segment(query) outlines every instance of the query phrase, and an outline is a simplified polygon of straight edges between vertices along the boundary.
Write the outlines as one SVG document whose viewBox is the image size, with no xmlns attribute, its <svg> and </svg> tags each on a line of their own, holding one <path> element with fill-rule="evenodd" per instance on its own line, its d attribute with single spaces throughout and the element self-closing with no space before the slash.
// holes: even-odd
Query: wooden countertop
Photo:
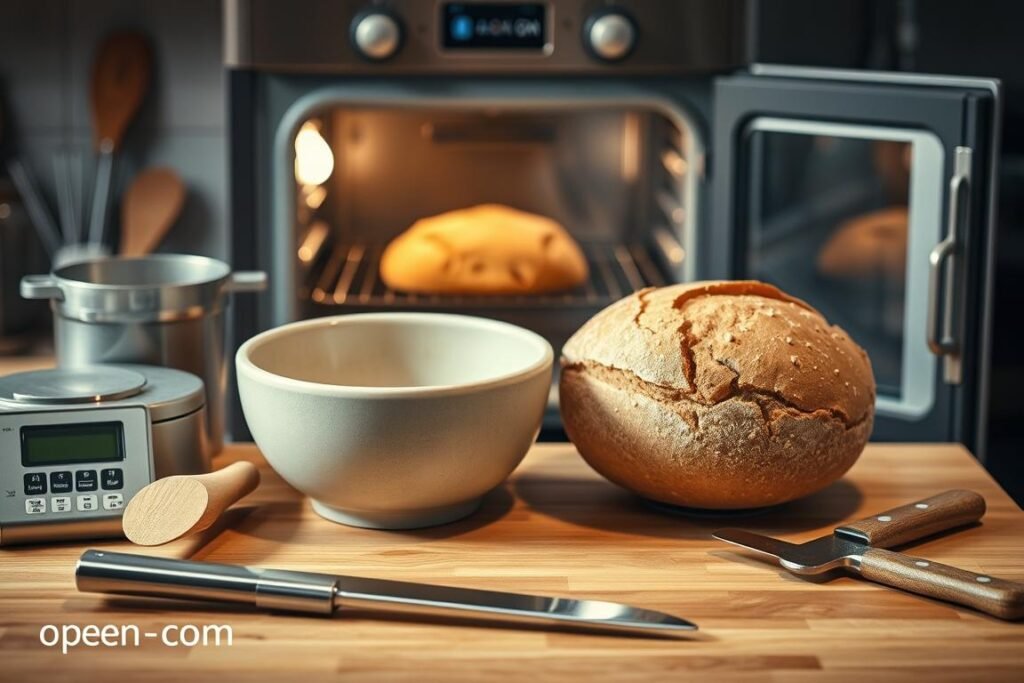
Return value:
<svg viewBox="0 0 1024 683">
<path fill-rule="evenodd" d="M 465 521 L 421 531 L 381 532 L 339 526 L 316 517 L 307 502 L 271 472 L 252 445 L 228 446 L 218 464 L 246 458 L 263 467 L 263 484 L 234 510 L 230 525 L 207 537 L 165 546 L 156 552 L 205 560 L 620 601 L 665 611 L 696 621 L 702 629 L 691 638 L 667 640 L 520 629 L 468 621 L 425 621 L 409 616 L 357 613 L 326 618 L 266 614 L 239 607 L 106 598 L 76 592 L 72 579 L 73 562 L 85 546 L 125 549 L 125 542 L 0 549 L 0 679 L 15 680 L 318 680 L 327 678 L 449 681 L 599 679 L 644 681 L 720 677 L 737 680 L 1024 680 L 1024 623 L 1007 623 L 970 611 L 843 576 L 817 583 L 795 577 L 709 538 L 710 531 L 724 525 L 744 526 L 798 541 L 815 537 L 842 523 L 950 488 L 970 488 L 984 495 L 990 508 L 981 525 L 916 544 L 914 555 L 1024 581 L 1024 514 L 962 447 L 950 445 L 871 445 L 847 477 L 817 495 L 750 518 L 694 519 L 659 513 L 595 475 L 568 445 L 537 445 L 507 484 L 489 495 L 481 511 Z M 74 648 L 67 656 L 39 644 L 43 624 L 137 624 L 144 633 L 172 624 L 229 624 L 233 630 L 232 646 L 175 648 L 144 639 L 140 648 Z"/>
</svg>

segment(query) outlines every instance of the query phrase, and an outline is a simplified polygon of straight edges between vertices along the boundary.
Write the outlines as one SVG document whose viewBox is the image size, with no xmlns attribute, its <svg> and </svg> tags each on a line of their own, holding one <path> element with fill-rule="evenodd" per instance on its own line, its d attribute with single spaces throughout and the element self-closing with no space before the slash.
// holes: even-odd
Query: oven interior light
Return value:
<svg viewBox="0 0 1024 683">
<path fill-rule="evenodd" d="M 298 250 L 297 254 L 300 261 L 305 264 L 311 263 L 320 252 L 324 244 L 329 232 L 327 224 L 323 221 L 315 221 L 309 228 Z"/>
<path fill-rule="evenodd" d="M 330 146 L 322 136 L 315 123 L 308 121 L 303 124 L 295 138 L 295 175 L 297 182 L 304 186 L 317 186 L 322 184 L 330 177 L 334 167 L 334 158 Z"/>
<path fill-rule="evenodd" d="M 687 162 L 677 150 L 670 148 L 663 150 L 662 158 L 663 166 L 676 178 L 682 177 L 687 172 Z"/>
</svg>

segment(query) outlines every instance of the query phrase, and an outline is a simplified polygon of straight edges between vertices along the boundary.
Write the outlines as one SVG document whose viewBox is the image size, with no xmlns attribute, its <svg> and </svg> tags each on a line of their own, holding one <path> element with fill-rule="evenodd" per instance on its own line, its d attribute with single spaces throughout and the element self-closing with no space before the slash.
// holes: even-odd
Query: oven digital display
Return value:
<svg viewBox="0 0 1024 683">
<path fill-rule="evenodd" d="M 541 3 L 508 4 L 504 3 L 444 3 L 441 8 L 442 38 L 444 47 L 450 49 L 543 49 L 546 44 L 546 6 Z"/>
<path fill-rule="evenodd" d="M 121 422 L 27 426 L 20 429 L 22 465 L 26 467 L 117 461 L 124 459 L 123 427 Z"/>
</svg>

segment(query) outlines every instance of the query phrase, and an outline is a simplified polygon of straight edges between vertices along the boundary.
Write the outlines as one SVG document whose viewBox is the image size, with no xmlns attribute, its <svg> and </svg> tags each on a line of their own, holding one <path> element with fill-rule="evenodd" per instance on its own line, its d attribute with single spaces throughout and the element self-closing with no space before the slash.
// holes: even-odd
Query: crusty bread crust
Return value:
<svg viewBox="0 0 1024 683">
<path fill-rule="evenodd" d="M 528 294 L 568 289 L 583 283 L 588 276 L 587 262 L 578 245 L 559 223 L 546 217 L 495 204 L 485 204 L 419 220 L 387 246 L 381 259 L 380 272 L 383 280 L 390 288 L 413 292 L 456 294 Z"/>
<path fill-rule="evenodd" d="M 759 282 L 708 282 L 644 290 L 613 304 L 585 324 L 564 346 L 560 390 L 561 413 L 568 435 L 590 466 L 614 482 L 655 500 L 684 506 L 723 509 L 756 507 L 784 502 L 815 492 L 840 477 L 855 461 L 869 437 L 873 423 L 875 386 L 868 357 L 840 328 L 828 324 L 812 306 Z"/>
</svg>

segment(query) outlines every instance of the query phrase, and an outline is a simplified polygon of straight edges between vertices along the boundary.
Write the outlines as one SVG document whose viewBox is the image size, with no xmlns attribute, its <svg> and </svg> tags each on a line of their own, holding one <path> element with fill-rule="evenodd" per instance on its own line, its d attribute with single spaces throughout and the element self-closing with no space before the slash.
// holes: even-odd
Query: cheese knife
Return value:
<svg viewBox="0 0 1024 683">
<path fill-rule="evenodd" d="M 967 606 L 1003 619 L 1013 620 L 1024 617 L 1024 584 L 976 573 L 885 549 L 979 520 L 985 511 L 985 500 L 976 493 L 964 490 L 953 490 L 834 529 L 832 534 L 799 545 L 739 529 L 722 529 L 712 534 L 718 539 L 776 559 L 783 568 L 797 575 L 815 575 L 838 569 L 850 571 L 871 581 L 918 594 Z"/>
<path fill-rule="evenodd" d="M 76 586 L 81 591 L 88 592 L 252 604 L 265 609 L 328 615 L 351 608 L 374 608 L 423 614 L 472 616 L 528 623 L 542 623 L 619 633 L 674 634 L 696 630 L 696 625 L 683 619 L 657 611 L 606 601 L 557 598 L 376 579 L 249 567 L 170 559 L 87 549 L 81 556 L 76 567 Z"/>
</svg>

